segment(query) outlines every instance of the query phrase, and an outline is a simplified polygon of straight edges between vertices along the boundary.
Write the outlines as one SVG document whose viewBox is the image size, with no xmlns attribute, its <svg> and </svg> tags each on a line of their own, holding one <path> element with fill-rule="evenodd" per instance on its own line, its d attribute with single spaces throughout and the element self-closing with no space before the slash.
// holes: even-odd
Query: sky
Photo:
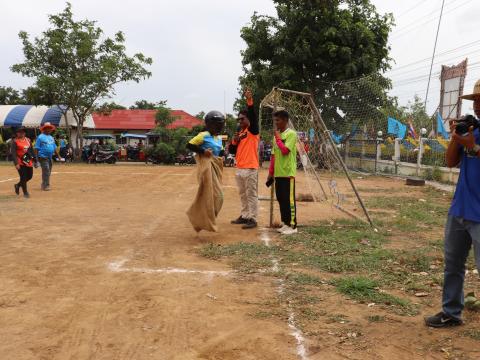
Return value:
<svg viewBox="0 0 480 360">
<path fill-rule="evenodd" d="M 107 35 L 111 35 L 120 30 L 125 33 L 127 50 L 130 54 L 141 52 L 153 58 L 152 77 L 145 81 L 118 85 L 112 100 L 123 105 L 128 106 L 141 99 L 152 101 L 167 100 L 170 107 L 184 110 L 192 114 L 215 109 L 232 113 L 233 104 L 238 94 L 238 77 L 242 74 L 241 51 L 246 46 L 240 37 L 240 29 L 247 24 L 255 11 L 261 14 L 274 15 L 275 9 L 272 0 L 175 0 L 138 0 L 134 1 L 116 0 L 71 0 L 75 16 L 97 21 Z M 442 0 L 372 0 L 380 13 L 393 13 L 396 19 L 396 25 L 390 37 L 392 68 L 387 74 L 393 81 L 392 95 L 398 95 L 401 104 L 406 104 L 416 93 L 424 100 Z M 438 105 L 440 88 L 439 73 L 441 64 L 452 65 L 458 63 L 468 56 L 471 67 L 467 76 L 465 92 L 471 92 L 476 79 L 480 77 L 480 41 L 476 37 L 478 26 L 477 18 L 471 14 L 480 13 L 480 2 L 473 0 L 445 0 L 445 7 L 440 30 L 438 44 L 427 109 L 433 113 Z M 23 57 L 18 32 L 22 29 L 35 37 L 48 27 L 48 14 L 60 12 L 66 3 L 62 0 L 0 0 L 2 15 L 2 30 L 0 34 L 0 86 L 26 87 L 33 82 L 9 71 L 11 65 L 22 61 Z M 470 104 L 464 104 L 464 111 L 470 110 Z"/>
</svg>

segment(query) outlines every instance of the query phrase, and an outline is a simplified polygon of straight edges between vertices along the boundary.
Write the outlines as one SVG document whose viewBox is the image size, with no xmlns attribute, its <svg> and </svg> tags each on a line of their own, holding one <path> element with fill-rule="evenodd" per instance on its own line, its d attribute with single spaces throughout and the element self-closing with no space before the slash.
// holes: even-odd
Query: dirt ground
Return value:
<svg viewBox="0 0 480 360">
<path fill-rule="evenodd" d="M 219 233 L 195 235 L 184 213 L 197 191 L 193 167 L 62 165 L 54 167 L 51 192 L 40 192 L 40 173 L 38 169 L 30 183 L 31 199 L 17 198 L 13 193 L 13 184 L 17 177 L 13 166 L 0 167 L 0 358 L 8 360 L 37 359 L 365 359 L 443 359 L 447 356 L 440 341 L 450 334 L 425 329 L 422 320 L 423 313 L 415 317 L 391 316 L 387 323 L 370 324 L 361 319 L 369 310 L 366 306 L 358 307 L 339 295 L 326 294 L 321 304 L 327 312 L 350 311 L 364 329 L 365 347 L 340 345 L 333 333 L 340 324 L 328 324 L 313 338 L 298 331 L 287 318 L 274 317 L 266 319 L 255 316 L 259 303 L 277 296 L 279 283 L 266 276 L 237 274 L 225 263 L 212 261 L 198 255 L 198 249 L 207 243 L 230 244 L 241 242 L 261 242 L 267 236 L 274 243 L 275 234 L 264 229 L 241 231 L 229 221 L 238 216 L 239 208 L 233 169 L 225 170 L 225 203 L 219 218 Z M 321 208 L 312 203 L 298 203 L 299 221 L 306 223 L 334 216 L 332 208 Z M 358 179 L 359 187 L 384 187 L 400 194 L 403 188 L 401 182 L 373 179 Z M 455 343 L 455 347 L 469 350 L 470 358 L 478 358 L 479 341 L 463 339 Z M 260 225 L 267 226 L 269 203 L 263 200 L 260 204 Z M 439 305 L 439 299 L 433 299 L 429 312 Z M 269 191 L 261 186 L 261 196 L 267 196 Z M 267 174 L 261 173 L 261 184 Z"/>
</svg>

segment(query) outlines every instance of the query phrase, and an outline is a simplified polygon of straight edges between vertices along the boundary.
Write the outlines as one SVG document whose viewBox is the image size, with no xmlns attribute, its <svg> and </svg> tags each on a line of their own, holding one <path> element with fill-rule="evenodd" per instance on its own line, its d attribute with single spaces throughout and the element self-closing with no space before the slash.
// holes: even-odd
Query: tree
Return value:
<svg viewBox="0 0 480 360">
<path fill-rule="evenodd" d="M 276 17 L 254 14 L 249 25 L 241 29 L 241 36 L 246 43 L 246 49 L 242 52 L 244 73 L 239 80 L 241 89 L 248 87 L 253 90 L 256 105 L 275 86 L 312 93 L 322 112 L 330 122 L 340 123 L 353 120 L 352 112 L 343 118 L 338 115 L 337 109 L 342 107 L 336 103 L 341 99 L 346 103 L 352 97 L 359 97 L 359 103 L 367 103 L 372 99 L 385 96 L 385 90 L 390 87 L 390 82 L 380 75 L 390 67 L 388 36 L 393 24 L 392 14 L 379 15 L 369 0 L 307 0 L 303 1 L 289 0 L 274 0 L 277 13 Z M 372 89 L 359 93 L 352 88 L 352 94 L 345 93 L 349 88 L 338 89 L 332 82 L 367 76 L 374 75 L 368 80 L 373 84 L 368 87 L 362 84 L 362 89 Z M 245 106 L 240 98 L 236 104 L 237 111 Z"/>
<path fill-rule="evenodd" d="M 136 101 L 134 105 L 130 106 L 130 110 L 155 110 L 162 106 L 166 106 L 167 101 L 165 100 L 160 100 L 160 101 L 156 103 L 150 102 L 146 100 L 138 100 L 140 101 Z"/>
<path fill-rule="evenodd" d="M 170 108 L 166 106 L 166 101 L 165 103 L 157 107 L 157 111 L 155 117 L 156 120 L 156 124 L 163 127 L 166 127 L 172 123 L 176 120 L 176 117 L 172 115 L 171 110 Z"/>
<path fill-rule="evenodd" d="M 4 86 L 0 87 L 0 105 L 11 105 L 24 104 L 25 102 L 24 98 L 21 93 L 17 90 L 16 90 L 11 87 L 2 87 Z"/>
<path fill-rule="evenodd" d="M 231 114 L 227 114 L 226 116 L 225 127 L 224 131 L 231 139 L 237 131 L 238 123 L 237 119 Z"/>
<path fill-rule="evenodd" d="M 199 112 L 199 113 L 195 115 L 195 117 L 203 121 L 206 114 L 204 111 L 203 111 Z"/>
<path fill-rule="evenodd" d="M 109 102 L 111 103 L 105 102 L 104 103 L 95 107 L 94 112 L 99 113 L 101 113 L 103 115 L 110 115 L 113 110 L 126 110 L 126 107 L 123 106 L 115 103 L 116 102 Z"/>
<path fill-rule="evenodd" d="M 61 13 L 49 16 L 50 28 L 43 32 L 40 36 L 31 41 L 28 34 L 22 30 L 19 35 L 22 42 L 25 59 L 23 63 L 12 65 L 12 71 L 36 79 L 35 86 L 66 114 L 70 109 L 77 124 L 76 146 L 78 151 L 83 145 L 83 139 L 82 135 L 84 122 L 94 109 L 98 99 L 110 97 L 114 92 L 114 86 L 122 82 L 133 81 L 138 82 L 152 75 L 144 66 L 152 64 L 152 59 L 147 57 L 140 53 L 130 56 L 126 55 L 125 42 L 125 35 L 121 32 L 117 32 L 113 38 L 107 37 L 94 21 L 86 20 L 75 21 L 70 4 L 69 2 Z"/>
</svg>

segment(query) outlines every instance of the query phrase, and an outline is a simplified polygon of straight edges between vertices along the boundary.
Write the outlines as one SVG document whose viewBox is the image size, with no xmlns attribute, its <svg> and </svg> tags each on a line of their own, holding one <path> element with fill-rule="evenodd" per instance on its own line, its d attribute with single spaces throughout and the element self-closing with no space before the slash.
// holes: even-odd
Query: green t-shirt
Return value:
<svg viewBox="0 0 480 360">
<path fill-rule="evenodd" d="M 275 159 L 274 170 L 274 177 L 296 177 L 297 159 L 296 161 L 297 151 L 296 147 L 297 139 L 297 134 L 294 130 L 290 129 L 286 129 L 283 133 L 280 134 L 282 140 L 284 144 L 290 151 L 288 155 L 283 155 L 274 138 L 273 147 Z"/>
</svg>

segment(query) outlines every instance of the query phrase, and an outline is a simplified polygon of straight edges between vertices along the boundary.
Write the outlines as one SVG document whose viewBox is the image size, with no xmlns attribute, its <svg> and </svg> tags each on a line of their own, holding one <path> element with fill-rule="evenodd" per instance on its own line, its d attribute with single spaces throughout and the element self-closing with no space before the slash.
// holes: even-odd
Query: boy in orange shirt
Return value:
<svg viewBox="0 0 480 360">
<path fill-rule="evenodd" d="M 254 109 L 253 97 L 250 90 L 246 90 L 245 94 L 247 105 L 247 109 L 240 112 L 238 118 L 239 126 L 239 130 L 232 142 L 229 149 L 231 153 L 236 154 L 237 171 L 236 178 L 238 188 L 241 201 L 241 213 L 240 217 L 230 223 L 235 224 L 241 224 L 243 229 L 249 229 L 257 227 L 258 207 L 258 179 L 259 157 L 259 143 L 260 139 L 259 130 L 259 122 Z"/>
</svg>

